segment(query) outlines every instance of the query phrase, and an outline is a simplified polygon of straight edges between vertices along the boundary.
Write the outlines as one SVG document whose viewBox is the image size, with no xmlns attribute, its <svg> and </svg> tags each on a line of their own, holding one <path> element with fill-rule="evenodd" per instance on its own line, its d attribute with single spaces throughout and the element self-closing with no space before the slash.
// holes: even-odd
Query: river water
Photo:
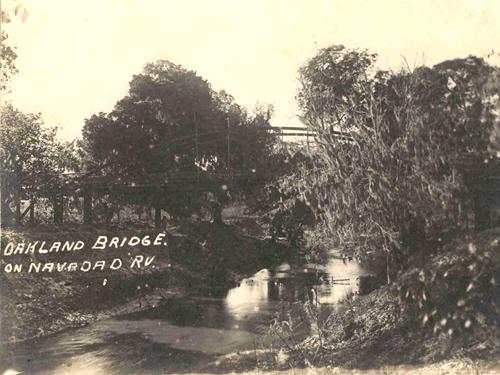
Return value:
<svg viewBox="0 0 500 375">
<path fill-rule="evenodd" d="M 295 266 L 285 263 L 273 269 L 263 269 L 230 290 L 222 298 L 210 298 L 202 296 L 193 296 L 169 300 L 166 304 L 150 310 L 121 316 L 93 323 L 83 328 L 70 330 L 57 334 L 17 345 L 9 352 L 2 355 L 3 364 L 0 369 L 9 369 L 28 374 L 129 374 L 186 373 L 193 372 L 214 361 L 221 355 L 260 347 L 262 333 L 266 331 L 275 312 L 292 302 L 309 299 L 318 303 L 334 305 L 349 294 L 359 292 L 362 280 L 370 274 L 357 263 L 332 258 L 326 266 L 310 264 Z"/>
</svg>

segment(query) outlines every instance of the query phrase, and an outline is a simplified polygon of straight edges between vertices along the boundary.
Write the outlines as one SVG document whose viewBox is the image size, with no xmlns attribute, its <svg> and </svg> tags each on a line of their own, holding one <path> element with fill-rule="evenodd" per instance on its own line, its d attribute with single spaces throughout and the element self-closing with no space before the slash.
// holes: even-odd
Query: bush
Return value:
<svg viewBox="0 0 500 375">
<path fill-rule="evenodd" d="M 500 244 L 498 240 L 498 235 L 500 231 L 496 229 L 482 233 L 478 238 L 460 244 L 454 243 L 449 245 L 446 253 L 438 256 L 424 268 L 416 268 L 403 277 L 396 287 L 401 301 L 416 308 L 418 322 L 424 327 L 435 333 L 459 334 L 476 328 L 489 329 L 498 329 L 500 313 L 500 296 L 497 285 L 500 275 L 498 267 L 500 263 Z"/>
</svg>

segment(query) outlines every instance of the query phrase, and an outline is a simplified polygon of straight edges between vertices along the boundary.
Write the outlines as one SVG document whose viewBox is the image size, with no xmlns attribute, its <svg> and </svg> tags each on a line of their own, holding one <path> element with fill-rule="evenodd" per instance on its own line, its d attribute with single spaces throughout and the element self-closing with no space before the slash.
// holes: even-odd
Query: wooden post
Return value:
<svg viewBox="0 0 500 375">
<path fill-rule="evenodd" d="M 64 196 L 63 192 L 59 190 L 53 193 L 53 208 L 54 220 L 54 224 L 59 225 L 63 223 L 63 200 Z"/>
<path fill-rule="evenodd" d="M 35 203 L 34 198 L 31 198 L 29 206 L 24 210 L 20 216 L 20 222 L 22 221 L 29 211 L 30 215 L 30 222 L 33 223 L 34 221 L 34 205 Z"/>
<path fill-rule="evenodd" d="M 20 193 L 17 193 L 15 196 L 15 205 L 16 215 L 15 213 L 16 220 L 16 224 L 21 225 L 22 221 L 21 210 L 21 204 Z"/>
<path fill-rule="evenodd" d="M 91 224 L 92 222 L 92 192 L 90 187 L 85 187 L 83 190 L 83 220 L 84 224 Z"/>
<path fill-rule="evenodd" d="M 213 223 L 218 226 L 220 226 L 223 224 L 222 213 L 222 205 L 216 198 L 214 202 L 213 203 L 212 209 Z"/>
<path fill-rule="evenodd" d="M 33 197 L 31 201 L 30 214 L 30 224 L 32 224 L 32 226 L 35 222 L 35 200 Z"/>
</svg>

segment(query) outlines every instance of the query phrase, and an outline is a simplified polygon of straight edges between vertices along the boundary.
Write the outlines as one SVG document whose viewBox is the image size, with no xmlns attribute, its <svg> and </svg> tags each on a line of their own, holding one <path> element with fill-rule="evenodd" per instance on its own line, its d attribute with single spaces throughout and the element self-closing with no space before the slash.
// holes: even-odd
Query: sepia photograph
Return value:
<svg viewBox="0 0 500 375">
<path fill-rule="evenodd" d="M 142 375 L 179 374 L 362 375 L 500 375 L 500 33 L 500 0 L 0 0 L 0 213 L 0 375 Z"/>
</svg>

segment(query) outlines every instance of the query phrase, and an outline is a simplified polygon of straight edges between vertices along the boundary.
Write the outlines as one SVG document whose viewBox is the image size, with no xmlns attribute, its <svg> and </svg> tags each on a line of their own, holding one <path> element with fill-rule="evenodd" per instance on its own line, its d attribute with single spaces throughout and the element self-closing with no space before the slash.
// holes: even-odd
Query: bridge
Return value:
<svg viewBox="0 0 500 375">
<path fill-rule="evenodd" d="M 201 169 L 196 172 L 183 172 L 151 174 L 139 179 L 124 178 L 113 175 L 98 176 L 81 173 L 64 173 L 64 183 L 47 195 L 52 200 L 53 214 L 53 223 L 58 224 L 63 224 L 64 196 L 78 196 L 83 198 L 82 213 L 84 224 L 91 224 L 93 220 L 94 197 L 108 194 L 119 195 L 150 197 L 155 211 L 155 226 L 160 227 L 161 223 L 162 201 L 164 197 L 184 193 L 196 197 L 203 192 L 222 193 L 231 189 L 236 184 L 253 184 L 262 185 L 267 180 L 252 173 L 239 172 L 223 173 L 209 173 Z M 21 212 L 20 205 L 16 211 L 16 221 L 21 224 L 23 219 L 29 215 L 29 221 L 34 223 L 36 199 L 30 199 L 27 207 Z"/>
<path fill-rule="evenodd" d="M 78 195 L 83 198 L 83 222 L 88 224 L 92 222 L 93 198 L 100 195 L 109 194 L 127 194 L 132 197 L 134 194 L 151 197 L 155 211 L 155 224 L 160 227 L 162 206 L 159 197 L 182 193 L 189 193 L 195 196 L 203 192 L 216 192 L 221 190 L 231 190 L 234 185 L 241 184 L 247 185 L 252 184 L 261 185 L 269 179 L 264 178 L 254 171 L 239 171 L 231 170 L 215 172 L 208 172 L 199 167 L 194 167 L 192 171 L 152 173 L 135 179 L 116 173 L 112 175 L 95 175 L 95 173 L 67 173 L 63 175 L 64 182 L 57 191 L 53 191 L 51 195 L 53 210 L 53 220 L 55 224 L 61 224 L 63 220 L 64 197 L 70 195 Z M 268 131 L 283 139 L 293 137 L 306 140 L 307 144 L 315 139 L 316 133 L 305 127 L 270 127 Z M 30 221 L 34 221 L 36 200 L 31 199 L 29 204 L 21 213 L 20 204 L 16 208 L 16 219 L 19 224 L 29 213 Z M 487 177 L 477 176 L 484 181 L 483 188 L 489 191 L 498 191 L 500 186 L 498 182 L 499 171 L 495 171 Z M 345 133 L 333 131 L 332 135 L 340 139 L 347 140 L 352 139 Z M 227 157 L 230 161 L 230 132 L 227 132 Z M 193 139 L 180 140 L 193 142 Z"/>
<path fill-rule="evenodd" d="M 63 223 L 64 197 L 76 194 L 83 198 L 83 222 L 88 224 L 92 222 L 93 198 L 100 195 L 109 194 L 139 194 L 153 197 L 181 193 L 190 193 L 196 195 L 202 192 L 213 192 L 222 188 L 230 190 L 234 184 L 263 184 L 266 179 L 251 171 L 236 171 L 208 172 L 197 166 L 194 171 L 182 172 L 165 172 L 149 174 L 138 179 L 124 177 L 119 172 L 112 175 L 95 175 L 96 171 L 88 173 L 64 173 L 63 182 L 58 189 L 47 194 L 52 201 L 54 223 L 59 224 Z M 231 160 L 231 131 L 228 123 L 227 131 L 212 133 L 201 133 L 197 131 L 191 135 L 178 137 L 169 141 L 178 144 L 186 143 L 193 144 L 197 151 L 200 140 L 204 138 L 211 142 L 225 137 L 227 141 L 227 160 Z M 269 133 L 277 136 L 283 141 L 292 137 L 300 139 L 306 139 L 307 143 L 315 138 L 315 132 L 305 127 L 295 127 L 286 126 L 266 128 Z M 17 204 L 15 216 L 19 224 L 28 215 L 31 222 L 34 222 L 36 199 L 29 199 L 29 204 L 22 212 L 19 204 Z M 159 227 L 161 218 L 161 205 L 155 205 L 155 222 Z M 338 133 L 337 136 L 344 138 L 344 134 Z"/>
</svg>

